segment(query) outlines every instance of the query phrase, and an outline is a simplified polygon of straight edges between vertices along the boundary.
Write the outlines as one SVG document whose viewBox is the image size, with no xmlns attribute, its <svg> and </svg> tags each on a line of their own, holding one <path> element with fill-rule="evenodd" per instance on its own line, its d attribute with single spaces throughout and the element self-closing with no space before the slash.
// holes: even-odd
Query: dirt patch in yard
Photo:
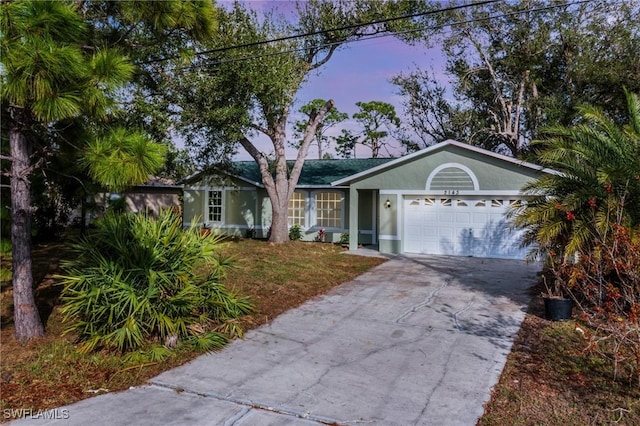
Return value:
<svg viewBox="0 0 640 426">
<path fill-rule="evenodd" d="M 491 401 L 485 406 L 485 414 L 478 424 L 483 426 L 494 425 L 600 425 L 605 424 L 640 425 L 640 389 L 638 383 L 620 380 L 614 381 L 611 365 L 602 358 L 584 351 L 587 345 L 582 331 L 586 326 L 577 321 L 553 322 L 544 319 L 544 308 L 539 290 L 535 288 L 532 301 L 500 379 L 493 391 Z"/>
</svg>

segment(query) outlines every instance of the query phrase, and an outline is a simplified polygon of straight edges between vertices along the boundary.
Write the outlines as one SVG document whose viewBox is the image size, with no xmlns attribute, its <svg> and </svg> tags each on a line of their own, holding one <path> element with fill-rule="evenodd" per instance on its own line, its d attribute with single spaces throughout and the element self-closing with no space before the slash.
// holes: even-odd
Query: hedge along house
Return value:
<svg viewBox="0 0 640 426">
<path fill-rule="evenodd" d="M 323 228 L 326 241 L 339 241 L 341 234 L 348 232 L 350 249 L 355 250 L 359 244 L 374 245 L 383 253 L 418 253 L 523 259 L 527 250 L 520 245 L 519 232 L 509 229 L 505 214 L 510 207 L 524 201 L 520 190 L 525 184 L 551 171 L 541 167 L 456 141 L 449 140 L 403 157 L 395 159 L 306 160 L 297 187 L 289 205 L 289 225 L 300 224 L 305 240 L 314 240 Z M 252 162 L 235 162 L 229 171 L 216 175 L 198 174 L 186 180 L 184 188 L 184 225 L 196 224 L 232 235 L 266 237 L 271 220 L 271 204 L 261 181 L 258 166 Z"/>
</svg>

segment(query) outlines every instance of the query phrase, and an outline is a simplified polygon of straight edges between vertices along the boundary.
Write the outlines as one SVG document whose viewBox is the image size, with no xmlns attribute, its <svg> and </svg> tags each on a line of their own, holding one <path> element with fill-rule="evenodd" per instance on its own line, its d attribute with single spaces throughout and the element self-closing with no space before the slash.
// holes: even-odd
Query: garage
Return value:
<svg viewBox="0 0 640 426">
<path fill-rule="evenodd" d="M 511 229 L 506 214 L 510 209 L 526 201 L 522 194 L 522 188 L 527 184 L 553 171 L 540 166 L 457 141 L 448 140 L 334 182 L 332 185 L 349 189 L 349 235 L 359 236 L 349 240 L 349 249 L 354 250 L 366 243 L 361 236 L 365 229 L 373 227 L 371 240 L 381 253 L 411 253 L 513 259 L 524 259 L 530 248 L 521 247 L 521 231 Z"/>
<path fill-rule="evenodd" d="M 518 259 L 523 258 L 526 254 L 526 248 L 522 248 L 520 242 L 520 233 L 509 229 L 505 214 L 510 206 L 514 206 L 522 201 L 518 198 L 508 198 L 429 196 L 405 196 L 404 201 L 404 252 L 414 253 L 465 256 Z"/>
</svg>

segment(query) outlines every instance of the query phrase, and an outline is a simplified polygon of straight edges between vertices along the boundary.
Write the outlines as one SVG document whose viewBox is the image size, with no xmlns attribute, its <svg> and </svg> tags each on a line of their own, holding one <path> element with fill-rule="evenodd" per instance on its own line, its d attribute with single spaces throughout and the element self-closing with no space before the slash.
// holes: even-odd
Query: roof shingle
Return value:
<svg viewBox="0 0 640 426">
<path fill-rule="evenodd" d="M 305 160 L 300 177 L 298 182 L 298 186 L 330 186 L 332 182 L 364 171 L 371 168 L 393 160 L 392 158 L 372 158 L 370 159 L 334 159 L 312 160 Z M 250 182 L 262 182 L 261 175 L 257 163 L 250 161 L 239 161 L 231 163 L 231 168 L 226 172 Z M 294 161 L 287 161 L 289 171 L 293 167 Z"/>
</svg>

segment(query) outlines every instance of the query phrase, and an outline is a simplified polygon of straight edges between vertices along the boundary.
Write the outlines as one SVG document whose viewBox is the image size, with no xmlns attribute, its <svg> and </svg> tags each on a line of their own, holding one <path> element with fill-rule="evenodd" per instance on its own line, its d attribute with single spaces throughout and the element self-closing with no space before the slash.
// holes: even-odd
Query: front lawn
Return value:
<svg viewBox="0 0 640 426">
<path fill-rule="evenodd" d="M 3 277 L 0 301 L 2 328 L 0 332 L 0 376 L 1 396 L 0 409 L 24 409 L 41 410 L 68 404 L 107 391 L 116 391 L 140 384 L 163 371 L 185 363 L 200 354 L 192 351 L 179 351 L 160 363 L 127 363 L 120 356 L 102 352 L 85 355 L 77 353 L 72 336 L 61 336 L 65 326 L 61 321 L 57 299 L 60 290 L 54 285 L 52 274 L 57 272 L 59 258 L 65 254 L 66 246 L 60 242 L 34 246 L 34 277 L 40 285 L 36 294 L 42 312 L 48 319 L 46 324 L 47 336 L 22 346 L 14 340 L 11 309 L 12 293 L 9 276 Z M 385 259 L 346 255 L 343 248 L 330 244 L 295 242 L 279 246 L 256 240 L 242 240 L 225 243 L 223 253 L 235 255 L 237 267 L 229 272 L 225 283 L 243 295 L 249 296 L 256 309 L 252 315 L 242 318 L 245 331 L 268 322 L 283 312 L 323 293 L 381 263 Z M 9 255 L 2 258 L 2 271 L 10 270 L 11 266 Z"/>
</svg>

